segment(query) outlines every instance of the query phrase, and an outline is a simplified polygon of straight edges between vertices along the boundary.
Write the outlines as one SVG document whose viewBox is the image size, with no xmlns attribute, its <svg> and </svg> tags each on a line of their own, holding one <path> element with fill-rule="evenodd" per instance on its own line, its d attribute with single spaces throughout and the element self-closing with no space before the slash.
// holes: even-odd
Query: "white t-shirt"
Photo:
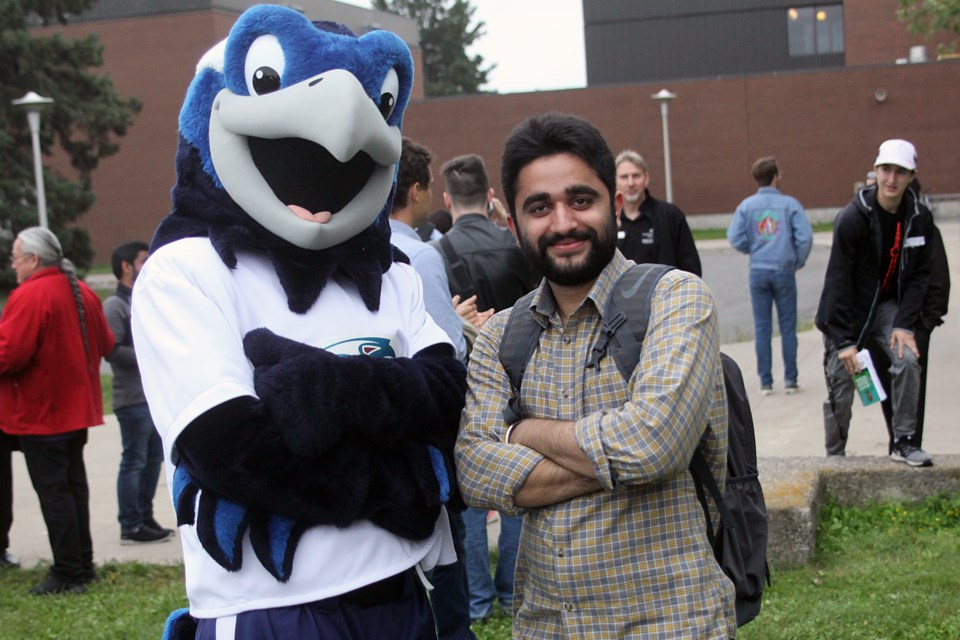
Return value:
<svg viewBox="0 0 960 640">
<path fill-rule="evenodd" d="M 450 341 L 424 310 L 421 282 L 413 268 L 395 263 L 383 277 L 380 311 L 369 312 L 350 282 L 342 285 L 331 278 L 313 307 L 304 314 L 292 313 L 268 256 L 240 250 L 236 269 L 226 268 L 207 238 L 188 238 L 166 245 L 151 255 L 137 279 L 133 300 L 132 328 L 145 392 L 153 419 L 164 441 L 168 486 L 172 487 L 174 443 L 183 429 L 207 410 L 236 397 L 255 396 L 252 365 L 244 354 L 242 339 L 250 331 L 264 326 L 278 335 L 344 355 L 356 355 L 372 348 L 391 350 L 396 357 L 408 357 L 431 345 Z M 193 526 L 180 526 L 184 557 L 187 593 L 194 617 L 218 617 L 255 609 L 279 607 L 314 601 L 349 591 L 403 571 L 423 560 L 428 567 L 444 550 L 441 562 L 449 560 L 444 512 L 432 537 L 418 542 L 398 537 L 364 520 L 342 529 L 323 525 L 308 529 L 299 541 L 289 582 L 280 583 L 261 566 L 245 533 L 242 570 L 228 572 L 204 552 Z"/>
</svg>

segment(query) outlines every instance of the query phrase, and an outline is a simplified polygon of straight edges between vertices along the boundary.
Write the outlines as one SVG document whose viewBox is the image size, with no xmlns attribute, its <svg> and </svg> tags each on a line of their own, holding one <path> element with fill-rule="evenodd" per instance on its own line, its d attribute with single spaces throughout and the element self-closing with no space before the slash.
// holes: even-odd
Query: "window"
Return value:
<svg viewBox="0 0 960 640">
<path fill-rule="evenodd" d="M 844 53 L 842 5 L 835 5 L 826 5 L 788 8 L 787 15 L 788 49 L 790 57 Z"/>
</svg>

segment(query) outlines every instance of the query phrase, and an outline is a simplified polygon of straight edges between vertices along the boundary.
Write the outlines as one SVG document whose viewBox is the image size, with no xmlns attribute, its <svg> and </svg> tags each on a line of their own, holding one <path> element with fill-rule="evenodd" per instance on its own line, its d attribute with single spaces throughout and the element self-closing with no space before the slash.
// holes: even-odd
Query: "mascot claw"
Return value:
<svg viewBox="0 0 960 640">
<path fill-rule="evenodd" d="M 308 525 L 291 518 L 265 513 L 253 513 L 241 505 L 199 490 L 182 466 L 174 471 L 174 499 L 179 525 L 196 525 L 199 539 L 207 554 L 228 571 L 238 571 L 242 566 L 242 551 L 244 534 L 249 531 L 251 544 L 257 558 L 263 567 L 280 582 L 286 582 L 290 576 L 298 541 Z"/>
</svg>

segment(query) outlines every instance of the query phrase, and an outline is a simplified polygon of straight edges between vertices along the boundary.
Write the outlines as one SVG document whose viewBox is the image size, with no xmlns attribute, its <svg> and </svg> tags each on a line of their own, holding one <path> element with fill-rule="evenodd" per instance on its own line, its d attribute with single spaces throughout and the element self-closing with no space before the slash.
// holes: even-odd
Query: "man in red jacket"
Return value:
<svg viewBox="0 0 960 640">
<path fill-rule="evenodd" d="M 103 424 L 99 363 L 102 357 L 111 351 L 115 340 L 107 325 L 98 296 L 76 277 L 72 263 L 64 258 L 57 236 L 45 228 L 33 227 L 21 232 L 13 243 L 11 261 L 19 285 L 11 294 L 0 321 L 0 430 L 18 437 L 32 483 L 38 495 L 53 554 L 53 564 L 45 581 L 29 590 L 33 595 L 82 592 L 95 578 L 89 512 L 89 494 L 83 457 L 88 427 Z"/>
</svg>

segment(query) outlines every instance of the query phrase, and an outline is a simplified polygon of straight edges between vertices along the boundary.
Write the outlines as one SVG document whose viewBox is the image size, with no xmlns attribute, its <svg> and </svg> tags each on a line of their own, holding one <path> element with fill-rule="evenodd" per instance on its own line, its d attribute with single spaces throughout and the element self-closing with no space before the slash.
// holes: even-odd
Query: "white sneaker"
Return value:
<svg viewBox="0 0 960 640">
<path fill-rule="evenodd" d="M 760 390 L 760 394 L 763 396 L 768 396 L 772 394 L 773 390 L 772 385 L 761 385 Z"/>
<path fill-rule="evenodd" d="M 784 386 L 784 393 L 790 395 L 799 392 L 801 389 L 800 385 L 796 382 L 787 382 Z"/>
</svg>

